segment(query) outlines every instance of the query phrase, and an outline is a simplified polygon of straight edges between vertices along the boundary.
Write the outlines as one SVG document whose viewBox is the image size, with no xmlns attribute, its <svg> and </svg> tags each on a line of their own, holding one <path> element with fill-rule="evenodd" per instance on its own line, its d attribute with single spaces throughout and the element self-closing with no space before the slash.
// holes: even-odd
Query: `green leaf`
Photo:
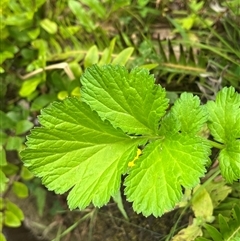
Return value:
<svg viewBox="0 0 240 241">
<path fill-rule="evenodd" d="M 77 33 L 81 28 L 81 26 L 64 26 L 60 25 L 59 28 L 59 30 L 61 34 L 64 39 L 67 39 L 71 37 Z"/>
<path fill-rule="evenodd" d="M 193 27 L 195 20 L 195 16 L 193 15 L 189 15 L 191 16 L 181 19 L 177 19 L 177 21 L 181 24 L 182 28 L 187 29 L 185 30 L 189 30 Z"/>
<path fill-rule="evenodd" d="M 21 209 L 14 203 L 10 201 L 7 201 L 6 204 L 6 209 L 14 213 L 16 217 L 17 215 L 18 219 L 22 221 L 24 219 L 24 215 Z"/>
<path fill-rule="evenodd" d="M 206 238 L 200 237 L 199 237 L 195 240 L 198 241 L 213 241 L 211 240 Z"/>
<path fill-rule="evenodd" d="M 0 146 L 0 166 L 4 166 L 7 165 L 6 156 L 6 154 L 5 150 L 1 144 Z"/>
<path fill-rule="evenodd" d="M 23 180 L 30 180 L 34 177 L 32 173 L 24 166 L 22 166 L 20 175 Z"/>
<path fill-rule="evenodd" d="M 38 39 L 37 38 L 40 34 L 40 28 L 36 28 L 34 29 L 33 29 L 27 32 L 28 35 L 31 39 L 32 40 Z"/>
<path fill-rule="evenodd" d="M 206 224 L 204 224 L 204 226 L 206 229 L 208 233 L 214 241 L 223 241 L 223 239 L 221 233 L 214 227 L 210 225 Z"/>
<path fill-rule="evenodd" d="M 24 134 L 24 133 L 28 131 L 34 126 L 33 123 L 27 120 L 22 120 L 18 122 L 17 121 L 16 130 L 16 135 Z"/>
<path fill-rule="evenodd" d="M 0 131 L 0 145 L 4 145 L 6 142 L 8 137 L 6 133 L 2 131 Z"/>
<path fill-rule="evenodd" d="M 42 178 L 43 184 L 47 186 L 49 190 L 55 190 L 56 193 L 63 193 L 69 191 L 68 200 L 69 207 L 72 209 L 78 207 L 83 210 L 92 201 L 95 206 L 101 206 L 107 203 L 112 195 L 114 195 L 120 187 L 121 175 L 126 172 L 128 162 L 134 158 L 138 145 L 146 143 L 147 139 L 143 138 L 135 139 L 129 137 L 120 130 L 116 130 L 107 122 L 103 122 L 86 104 L 75 98 L 68 98 L 61 102 L 55 102 L 44 110 L 39 118 L 40 123 L 43 127 L 34 129 L 28 139 L 27 144 L 28 148 L 21 152 L 22 157 L 25 164 L 33 173 Z"/>
<path fill-rule="evenodd" d="M 70 63 L 69 62 L 69 66 L 72 71 L 75 78 L 75 79 L 79 78 L 82 74 L 82 69 L 78 62 L 74 61 Z"/>
<path fill-rule="evenodd" d="M 8 176 L 16 174 L 18 172 L 19 168 L 17 165 L 13 164 L 8 162 L 7 165 L 2 167 L 2 169 L 5 174 L 6 175 Z"/>
<path fill-rule="evenodd" d="M 48 19 L 43 19 L 42 21 L 41 19 L 40 25 L 44 30 L 50 34 L 55 34 L 57 32 L 58 28 L 57 24 L 54 22 Z"/>
<path fill-rule="evenodd" d="M 227 182 L 231 183 L 235 180 L 239 179 L 240 177 L 240 140 L 235 140 L 231 142 L 228 142 L 228 144 L 225 148 L 220 151 L 219 157 L 219 161 L 221 172 L 223 176 L 227 181 Z"/>
<path fill-rule="evenodd" d="M 24 183 L 15 181 L 14 183 L 13 181 L 13 184 L 12 189 L 15 194 L 20 198 L 24 198 L 28 197 L 28 189 L 26 185 Z"/>
<path fill-rule="evenodd" d="M 6 146 L 6 150 L 19 150 L 21 148 L 22 144 L 22 142 L 23 142 L 21 138 L 16 136 L 10 136 L 8 139 Z"/>
<path fill-rule="evenodd" d="M 69 96 L 67 95 L 69 95 L 67 91 L 61 91 L 59 92 L 58 93 L 57 97 L 59 100 L 63 100 Z"/>
<path fill-rule="evenodd" d="M 46 189 L 42 188 L 44 187 L 39 186 L 32 191 L 34 196 L 35 196 L 36 200 L 37 207 L 38 213 L 41 217 L 42 217 L 46 203 L 46 199 L 47 193 Z"/>
<path fill-rule="evenodd" d="M 225 179 L 230 183 L 240 178 L 240 127 L 240 94 L 237 93 L 233 87 L 225 87 L 218 93 L 216 97 L 216 101 L 211 101 L 207 103 L 207 107 L 209 114 L 209 121 L 208 125 L 212 135 L 216 141 L 224 143 L 224 148 L 220 152 L 219 157 L 221 172 Z"/>
<path fill-rule="evenodd" d="M 90 10 L 93 11 L 101 18 L 105 17 L 106 15 L 106 7 L 105 9 L 103 5 L 100 1 L 94 0 L 82 0 L 81 3 L 86 5 L 90 7 L 88 8 L 92 9 Z"/>
<path fill-rule="evenodd" d="M 122 200 L 121 192 L 119 189 L 117 192 L 113 197 L 114 202 L 117 204 L 119 210 L 122 214 L 125 219 L 128 220 L 129 220 L 128 216 L 124 208 Z"/>
<path fill-rule="evenodd" d="M 3 233 L 0 233 L 0 241 L 7 241 Z"/>
<path fill-rule="evenodd" d="M 184 133 L 177 133 L 172 135 L 166 136 L 164 140 L 158 140 L 147 145 L 142 154 L 136 162 L 136 164 L 130 171 L 125 182 L 126 187 L 125 192 L 129 201 L 133 202 L 133 208 L 138 213 L 142 212 L 144 216 L 148 216 L 152 214 L 157 217 L 174 208 L 175 204 L 181 200 L 182 196 L 182 187 L 187 188 L 191 188 L 197 185 L 200 177 L 204 176 L 205 168 L 209 153 L 210 148 L 202 138 L 197 136 L 192 137 Z"/>
<path fill-rule="evenodd" d="M 116 128 L 121 128 L 124 132 L 140 134 L 151 134 L 157 132 L 159 125 L 159 119 L 163 116 L 168 105 L 168 101 L 166 98 L 166 92 L 161 86 L 154 84 L 154 77 L 145 69 L 135 68 L 129 73 L 125 67 L 108 65 L 99 67 L 94 65 L 85 72 L 81 78 L 81 81 L 83 85 L 81 94 L 83 101 L 87 103 L 92 109 L 96 111 L 103 120 L 107 119 Z"/>
<path fill-rule="evenodd" d="M 21 221 L 13 212 L 6 210 L 4 213 L 4 225 L 8 226 L 9 227 L 20 227 L 21 225 Z"/>
<path fill-rule="evenodd" d="M 6 204 L 6 211 L 4 213 L 4 224 L 9 227 L 19 227 L 21 225 L 21 221 L 23 221 L 24 217 L 24 215 L 21 209 L 15 204 L 9 201 L 7 201 Z"/>
<path fill-rule="evenodd" d="M 71 92 L 71 96 L 78 97 L 80 97 L 80 87 L 75 87 Z"/>
<path fill-rule="evenodd" d="M 30 95 L 36 90 L 37 86 L 41 83 L 42 79 L 38 76 L 36 77 L 34 77 L 30 79 L 24 81 L 19 92 L 20 96 L 22 97 L 26 97 Z"/>
<path fill-rule="evenodd" d="M 13 120 L 6 115 L 6 113 L 4 113 L 4 112 L 0 110 L 0 117 L 1 125 L 1 129 L 5 129 L 12 128 L 15 124 Z"/>
<path fill-rule="evenodd" d="M 180 98 L 175 102 L 173 107 L 171 111 L 172 111 L 174 115 L 180 122 L 181 127 L 181 131 L 186 133 L 197 134 L 201 129 L 204 123 L 206 123 L 208 118 L 206 108 L 205 110 L 204 106 L 200 106 L 200 100 L 198 96 L 194 96 L 190 93 L 184 93 L 181 94 Z"/>
<path fill-rule="evenodd" d="M 223 233 L 223 236 L 226 241 L 238 241 L 240 238 L 240 209 L 239 205 L 236 204 L 232 212 L 232 214 L 229 220 L 228 224 L 229 228 L 228 232 L 225 233 L 224 234 L 222 229 L 220 229 L 221 233 Z M 220 228 L 223 228 L 221 224 Z"/>
<path fill-rule="evenodd" d="M 209 121 L 208 125 L 211 132 L 215 140 L 219 142 L 226 143 L 230 140 L 231 141 L 234 139 L 240 138 L 240 127 L 239 129 L 240 123 L 240 94 L 237 93 L 233 87 L 228 87 L 230 88 L 225 87 L 219 92 L 216 97 L 216 101 L 210 101 L 207 103 L 207 107 L 209 114 Z"/>
<path fill-rule="evenodd" d="M 9 179 L 7 178 L 4 172 L 0 169 L 0 192 L 3 193 L 4 192 L 6 187 L 6 183 L 7 183 Z"/>
<path fill-rule="evenodd" d="M 91 47 L 88 51 L 85 58 L 84 63 L 84 67 L 86 68 L 92 66 L 92 65 L 97 63 L 99 59 L 98 49 L 96 45 L 95 45 Z"/>
<path fill-rule="evenodd" d="M 221 231 L 222 234 L 226 234 L 228 233 L 230 229 L 228 224 L 224 217 L 223 217 L 220 213 L 218 217 L 219 223 L 219 227 Z"/>
<path fill-rule="evenodd" d="M 35 9 L 36 9 L 42 6 L 45 2 L 45 0 L 36 0 L 33 5 L 34 7 L 35 5 Z"/>
<path fill-rule="evenodd" d="M 54 94 L 41 94 L 40 96 L 35 99 L 34 100 L 31 105 L 31 110 L 34 111 L 42 109 L 44 107 L 51 102 L 57 99 L 56 95 Z"/>
<path fill-rule="evenodd" d="M 100 67 L 100 65 L 109 64 L 111 62 L 112 56 L 113 51 L 115 46 L 116 38 L 113 38 L 110 43 L 109 47 L 104 50 L 101 58 L 98 64 Z"/>
<path fill-rule="evenodd" d="M 210 154 L 210 146 L 205 139 L 198 135 L 197 131 L 202 128 L 206 121 L 206 112 L 201 109 L 199 100 L 190 94 L 183 94 L 179 100 L 175 103 L 170 112 L 161 120 L 159 134 L 164 138 L 149 144 L 143 151 L 143 155 L 136 161 L 136 166 L 130 170 L 129 176 L 126 179 L 126 193 L 128 200 L 133 202 L 133 208 L 138 213 L 142 212 L 146 216 L 152 214 L 155 216 L 160 216 L 167 211 L 171 210 L 174 206 L 182 197 L 182 186 L 185 188 L 191 188 L 197 185 L 200 177 L 204 176 L 205 166 L 208 161 L 208 157 Z M 182 108 L 188 101 L 194 110 Z M 187 125 L 192 131 L 188 132 Z"/>
<path fill-rule="evenodd" d="M 68 5 L 71 10 L 76 17 L 82 26 L 83 25 L 89 31 L 94 30 L 95 26 L 91 17 L 92 16 L 88 14 L 90 13 L 77 1 L 73 0 L 69 0 L 68 3 Z"/>
<path fill-rule="evenodd" d="M 3 51 L 5 52 L 0 52 L 0 62 L 1 66 L 2 64 L 6 59 L 13 58 L 14 56 L 14 54 L 8 51 Z"/>
<path fill-rule="evenodd" d="M 134 48 L 133 47 L 129 47 L 125 49 L 118 54 L 112 62 L 113 65 L 125 65 L 131 56 L 134 50 Z"/>
<path fill-rule="evenodd" d="M 0 210 L 3 210 L 5 207 L 5 202 L 3 198 L 1 196 L 0 199 Z"/>
</svg>

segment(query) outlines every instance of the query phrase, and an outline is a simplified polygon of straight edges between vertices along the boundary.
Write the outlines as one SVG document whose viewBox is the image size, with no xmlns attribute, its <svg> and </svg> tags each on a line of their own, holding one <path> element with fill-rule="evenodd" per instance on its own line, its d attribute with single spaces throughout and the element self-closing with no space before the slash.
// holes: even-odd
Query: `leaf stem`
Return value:
<svg viewBox="0 0 240 241">
<path fill-rule="evenodd" d="M 208 140 L 208 141 L 211 145 L 212 146 L 219 149 L 222 149 L 226 146 L 225 145 L 214 141 Z"/>
<path fill-rule="evenodd" d="M 166 137 L 162 136 L 154 135 L 142 135 L 140 136 L 130 136 L 131 138 L 136 139 L 136 138 L 139 139 L 148 139 L 149 141 L 158 140 L 162 140 Z"/>
</svg>

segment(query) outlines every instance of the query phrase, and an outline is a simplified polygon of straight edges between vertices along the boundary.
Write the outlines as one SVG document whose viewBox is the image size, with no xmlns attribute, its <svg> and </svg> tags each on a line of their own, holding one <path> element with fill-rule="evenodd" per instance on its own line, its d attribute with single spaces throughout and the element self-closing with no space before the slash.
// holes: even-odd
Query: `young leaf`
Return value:
<svg viewBox="0 0 240 241">
<path fill-rule="evenodd" d="M 221 142 L 225 144 L 224 148 L 220 152 L 219 157 L 221 172 L 225 179 L 229 182 L 231 182 L 240 178 L 240 114 L 240 94 L 237 93 L 233 87 L 229 88 L 225 87 L 218 93 L 216 97 L 216 101 L 210 101 L 207 103 L 207 107 L 209 114 L 209 121 L 208 125 L 212 135 L 216 141 Z"/>
<path fill-rule="evenodd" d="M 42 127 L 34 129 L 28 139 L 27 144 L 28 147 L 21 153 L 24 163 L 33 173 L 42 178 L 43 183 L 51 190 L 55 190 L 56 193 L 63 193 L 69 190 L 68 201 L 70 209 L 78 207 L 84 209 L 92 201 L 95 206 L 101 206 L 107 203 L 112 195 L 114 195 L 120 187 L 121 175 L 126 172 L 128 163 L 133 159 L 137 151 L 137 146 L 145 144 L 147 140 L 143 138 L 132 138 L 124 134 L 120 129 L 116 130 L 107 122 L 103 122 L 96 113 L 92 111 L 86 104 L 75 98 L 67 98 L 61 103 L 55 102 L 50 106 L 43 110 L 39 120 Z"/>
<path fill-rule="evenodd" d="M 107 119 L 116 128 L 120 128 L 125 132 L 133 134 L 133 133 L 140 134 L 151 134 L 157 132 L 159 125 L 159 119 L 163 116 L 168 105 L 168 101 L 165 96 L 166 96 L 165 90 L 160 85 L 155 85 L 153 76 L 149 74 L 148 70 L 144 69 L 136 68 L 129 73 L 125 67 L 108 65 L 99 67 L 94 65 L 85 72 L 81 79 L 83 85 L 81 95 L 84 101 L 90 106 L 93 111 L 94 109 L 103 120 Z"/>
</svg>

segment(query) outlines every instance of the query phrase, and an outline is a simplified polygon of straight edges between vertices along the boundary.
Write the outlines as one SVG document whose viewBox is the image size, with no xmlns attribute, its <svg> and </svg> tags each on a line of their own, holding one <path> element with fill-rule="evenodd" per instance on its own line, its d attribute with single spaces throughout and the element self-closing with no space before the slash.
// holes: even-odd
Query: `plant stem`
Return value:
<svg viewBox="0 0 240 241">
<path fill-rule="evenodd" d="M 212 146 L 219 149 L 223 149 L 225 146 L 225 145 L 214 141 L 208 140 L 208 141 L 210 144 Z"/>
</svg>

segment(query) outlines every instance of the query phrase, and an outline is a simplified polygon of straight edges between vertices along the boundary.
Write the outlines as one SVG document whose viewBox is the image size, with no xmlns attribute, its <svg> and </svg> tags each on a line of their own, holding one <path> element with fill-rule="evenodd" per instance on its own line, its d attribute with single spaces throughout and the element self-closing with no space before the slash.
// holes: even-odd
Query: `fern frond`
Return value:
<svg viewBox="0 0 240 241">
<path fill-rule="evenodd" d="M 160 73 L 160 77 L 167 77 L 167 83 L 170 83 L 174 79 L 178 83 L 182 81 L 186 76 L 191 76 L 193 81 L 194 79 L 199 78 L 200 74 L 206 73 L 207 59 L 199 53 L 193 50 L 193 48 L 184 49 L 182 44 L 176 44 L 169 40 L 167 42 L 167 47 L 162 46 L 164 44 L 159 38 L 158 42 L 159 58 L 161 72 Z"/>
</svg>

